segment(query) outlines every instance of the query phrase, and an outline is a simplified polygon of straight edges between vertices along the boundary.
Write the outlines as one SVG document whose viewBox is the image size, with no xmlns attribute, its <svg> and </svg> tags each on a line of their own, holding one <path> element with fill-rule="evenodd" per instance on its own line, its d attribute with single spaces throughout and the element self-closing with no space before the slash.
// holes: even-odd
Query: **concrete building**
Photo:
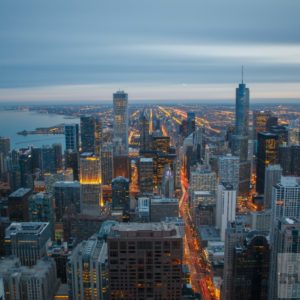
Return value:
<svg viewBox="0 0 300 300">
<path fill-rule="evenodd" d="M 280 165 L 276 164 L 274 165 L 270 165 L 266 168 L 265 172 L 265 176 L 264 195 L 264 208 L 267 209 L 271 208 L 272 202 L 272 192 L 273 186 L 277 184 L 280 180 L 282 175 L 282 171 L 283 171 Z"/>
<path fill-rule="evenodd" d="M 189 183 L 190 181 L 190 189 L 193 191 L 209 191 L 214 194 L 216 193 L 216 186 L 217 184 L 216 173 L 206 169 L 198 169 L 191 171 Z"/>
<path fill-rule="evenodd" d="M 167 224 L 163 223 L 136 223 L 120 224 L 113 226 L 107 238 L 108 248 L 109 273 L 110 285 L 110 299 L 113 300 L 122 298 L 134 300 L 143 299 L 170 299 L 177 300 L 181 299 L 182 285 L 182 265 L 183 249 L 182 238 L 177 227 L 173 224 Z"/>
<path fill-rule="evenodd" d="M 175 198 L 165 198 L 159 196 L 151 198 L 150 203 L 150 221 L 153 222 L 159 222 L 165 220 L 166 217 L 178 217 L 179 215 L 179 204 L 177 199 Z"/>
<path fill-rule="evenodd" d="M 113 145 L 111 144 L 103 144 L 101 150 L 101 170 L 102 184 L 105 185 L 110 185 L 112 181 L 114 175 L 113 172 L 114 169 L 113 164 Z"/>
<path fill-rule="evenodd" d="M 56 268 L 54 260 L 46 256 L 36 262 L 36 264 L 30 268 L 26 266 L 22 266 L 19 259 L 13 256 L 11 256 L 0 260 L 0 277 L 3 279 L 5 295 L 3 299 L 16 300 L 46 300 L 53 299 L 59 284 L 56 275 Z"/>
<path fill-rule="evenodd" d="M 5 240 L 6 254 L 8 255 L 12 254 L 17 256 L 21 261 L 22 265 L 31 266 L 35 264 L 37 260 L 45 256 L 46 254 L 46 245 L 51 237 L 50 227 L 49 223 L 37 222 L 25 222 L 21 223 L 12 223 L 5 231 Z"/>
<path fill-rule="evenodd" d="M 96 235 L 90 238 L 89 240 L 81 242 L 72 252 L 69 258 L 68 265 L 68 282 L 70 290 L 71 299 L 76 300 L 109 300 L 107 264 L 107 244 L 102 240 L 98 239 Z"/>
<path fill-rule="evenodd" d="M 227 183 L 231 184 L 236 191 L 238 190 L 239 182 L 239 158 L 240 157 L 229 154 L 224 156 L 220 156 L 218 162 L 218 170 L 219 182 L 222 183 Z"/>
<path fill-rule="evenodd" d="M 221 237 L 221 241 L 225 241 L 225 233 L 227 226 L 228 222 L 232 222 L 235 220 L 236 212 L 236 200 L 237 194 L 232 185 L 227 183 L 223 183 L 219 185 L 218 186 L 218 190 L 216 210 L 216 226 L 219 230 L 220 228 Z"/>
</svg>

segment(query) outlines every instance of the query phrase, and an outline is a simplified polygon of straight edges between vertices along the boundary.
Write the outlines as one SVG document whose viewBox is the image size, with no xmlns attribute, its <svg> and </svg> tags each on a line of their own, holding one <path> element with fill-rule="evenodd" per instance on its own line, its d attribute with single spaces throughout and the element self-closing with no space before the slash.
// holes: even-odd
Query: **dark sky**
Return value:
<svg viewBox="0 0 300 300">
<path fill-rule="evenodd" d="M 245 65 L 245 80 L 251 89 L 252 98 L 296 98 L 300 99 L 300 0 L 150 0 L 53 0 L 49 1 L 33 0 L 1 0 L 0 5 L 0 100 L 90 100 L 111 99 L 113 91 L 124 88 L 129 94 L 130 99 L 234 99 L 234 88 L 240 80 L 241 65 Z"/>
</svg>

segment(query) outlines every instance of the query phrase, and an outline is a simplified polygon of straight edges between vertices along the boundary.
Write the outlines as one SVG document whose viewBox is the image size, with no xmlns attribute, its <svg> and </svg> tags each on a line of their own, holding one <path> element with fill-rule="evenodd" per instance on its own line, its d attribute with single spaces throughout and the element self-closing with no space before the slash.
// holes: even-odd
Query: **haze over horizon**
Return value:
<svg viewBox="0 0 300 300">
<path fill-rule="evenodd" d="M 212 100 L 216 99 L 227 101 L 235 98 L 235 89 L 241 78 L 240 71 L 241 65 L 245 65 L 245 81 L 250 89 L 251 99 L 300 99 L 300 21 L 299 17 L 300 1 L 289 0 L 285 1 L 273 0 L 241 2 L 237 0 L 204 2 L 195 0 L 183 1 L 175 0 L 153 1 L 149 2 L 133 0 L 121 1 L 103 1 L 91 0 L 87 3 L 77 0 L 54 1 L 42 3 L 36 0 L 19 1 L 3 1 L 0 5 L 0 102 L 19 101 L 70 101 L 111 99 L 113 92 L 119 89 L 126 90 L 131 100 L 147 99 L 164 100 Z"/>
</svg>

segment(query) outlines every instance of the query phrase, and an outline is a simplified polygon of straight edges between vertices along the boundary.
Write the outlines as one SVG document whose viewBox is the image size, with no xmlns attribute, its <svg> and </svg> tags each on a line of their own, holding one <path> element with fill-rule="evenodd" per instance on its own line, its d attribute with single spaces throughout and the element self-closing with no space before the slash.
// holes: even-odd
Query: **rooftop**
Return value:
<svg viewBox="0 0 300 300">
<path fill-rule="evenodd" d="M 10 194 L 9 197 L 22 197 L 27 194 L 31 192 L 31 189 L 27 188 L 19 188 L 19 189 Z"/>
</svg>

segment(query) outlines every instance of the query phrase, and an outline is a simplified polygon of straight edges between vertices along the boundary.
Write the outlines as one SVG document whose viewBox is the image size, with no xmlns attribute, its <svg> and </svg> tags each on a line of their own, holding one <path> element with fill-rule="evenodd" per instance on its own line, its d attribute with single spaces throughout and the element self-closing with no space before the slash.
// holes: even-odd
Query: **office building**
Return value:
<svg viewBox="0 0 300 300">
<path fill-rule="evenodd" d="M 267 299 L 268 291 L 268 278 L 270 266 L 270 247 L 267 238 L 263 235 L 256 231 L 252 231 L 247 234 L 245 241 L 236 245 L 233 254 L 233 267 L 231 287 L 232 288 L 231 295 L 231 299 L 238 299 L 249 300 L 256 299 L 263 300 Z"/>
<path fill-rule="evenodd" d="M 17 256 L 20 260 L 23 265 L 29 266 L 33 266 L 38 260 L 46 255 L 46 244 L 51 236 L 50 227 L 49 223 L 37 222 L 24 222 L 20 223 L 13 223 L 6 229 L 5 234 L 5 243 L 7 256 L 8 255 L 12 254 Z"/>
<path fill-rule="evenodd" d="M 114 169 L 113 164 L 113 145 L 111 144 L 103 144 L 101 150 L 101 164 L 102 184 L 105 185 L 110 185 L 113 178 L 113 173 Z"/>
<path fill-rule="evenodd" d="M 292 120 L 289 121 L 288 132 L 288 144 L 291 145 L 299 145 L 300 142 L 299 137 L 300 139 L 299 122 L 299 118 Z"/>
<path fill-rule="evenodd" d="M 288 130 L 286 126 L 281 125 L 277 125 L 275 126 L 271 126 L 269 132 L 277 135 L 278 137 L 278 143 L 279 145 L 288 144 Z"/>
<path fill-rule="evenodd" d="M 9 195 L 8 202 L 8 214 L 11 221 L 17 221 L 22 222 L 29 221 L 28 209 L 29 207 L 29 198 L 32 192 L 32 190 L 27 188 L 20 188 L 14 192 Z"/>
<path fill-rule="evenodd" d="M 59 284 L 56 275 L 56 269 L 55 262 L 51 258 L 45 257 L 37 261 L 36 265 L 32 266 L 31 268 L 21 265 L 19 259 L 15 257 L 8 257 L 0 261 L 0 276 L 3 280 L 5 293 L 5 299 L 22 300 L 46 300 L 53 299 Z"/>
<path fill-rule="evenodd" d="M 66 209 L 72 208 L 72 210 L 78 213 L 82 212 L 81 211 L 80 190 L 80 183 L 77 181 L 58 181 L 54 183 L 54 191 L 55 207 L 55 211 L 56 221 L 61 221 Z"/>
<path fill-rule="evenodd" d="M 99 300 L 97 299 L 106 300 L 110 299 L 109 295 L 108 284 L 107 259 L 107 244 L 102 240 L 98 239 L 96 234 L 89 239 L 80 243 L 72 252 L 69 258 L 68 265 L 68 282 L 70 291 L 71 299 L 76 300 Z"/>
<path fill-rule="evenodd" d="M 291 147 L 285 144 L 284 145 L 280 145 L 278 149 L 278 162 L 282 169 L 282 175 L 287 176 L 291 175 L 292 162 Z"/>
<path fill-rule="evenodd" d="M 148 197 L 139 197 L 138 200 L 137 213 L 138 217 L 141 222 L 149 222 L 150 220 L 150 203 L 151 199 Z"/>
<path fill-rule="evenodd" d="M 98 156 L 100 155 L 100 150 L 102 135 L 102 124 L 100 118 L 97 116 L 84 115 L 86 116 L 81 116 L 80 120 L 81 140 L 81 151 L 82 153 L 87 152 L 91 152 Z"/>
<path fill-rule="evenodd" d="M 129 216 L 130 205 L 129 188 L 129 180 L 126 178 L 122 177 L 118 177 L 112 180 L 112 208 L 114 211 L 118 211 L 122 212 L 123 216 Z"/>
<path fill-rule="evenodd" d="M 139 184 L 139 189 L 141 194 L 148 193 L 153 193 L 153 189 L 154 185 L 153 180 L 153 168 L 154 170 L 153 162 L 153 158 L 149 158 L 141 157 L 139 160 L 138 170 L 139 174 L 138 176 Z"/>
<path fill-rule="evenodd" d="M 216 173 L 211 171 L 212 170 L 198 168 L 190 172 L 190 189 L 194 191 L 209 191 L 214 194 L 216 193 L 216 183 L 217 185 Z"/>
<path fill-rule="evenodd" d="M 32 165 L 32 161 L 31 150 L 29 149 L 20 149 L 19 151 L 18 158 L 20 174 L 20 183 L 21 187 L 26 188 L 33 188 L 33 178 Z"/>
<path fill-rule="evenodd" d="M 8 156 L 10 152 L 10 138 L 6 137 L 1 137 L 0 135 L 0 153 L 2 153 L 4 157 Z"/>
<path fill-rule="evenodd" d="M 266 209 L 271 208 L 272 204 L 272 192 L 273 186 L 277 184 L 280 180 L 282 175 L 282 171 L 283 171 L 280 165 L 279 164 L 275 164 L 275 165 L 268 165 L 265 171 L 265 176 L 264 195 L 264 208 Z"/>
<path fill-rule="evenodd" d="M 300 145 L 292 145 L 291 148 L 291 158 L 292 156 L 291 165 L 291 174 L 295 176 L 300 176 Z"/>
<path fill-rule="evenodd" d="M 196 127 L 196 121 L 195 112 L 187 112 L 187 131 L 188 135 L 192 134 L 195 131 Z"/>
<path fill-rule="evenodd" d="M 153 136 L 152 139 L 152 149 L 155 151 L 161 152 L 166 154 L 169 153 L 170 153 L 170 137 L 168 136 Z"/>
<path fill-rule="evenodd" d="M 134 300 L 141 299 L 170 299 L 177 300 L 181 299 L 182 283 L 182 270 L 183 248 L 182 239 L 178 227 L 171 223 L 167 223 L 137 223 L 119 224 L 112 227 L 107 239 L 108 247 L 109 276 L 110 282 L 110 299 L 113 300 L 122 298 Z"/>
<path fill-rule="evenodd" d="M 163 177 L 162 182 L 161 194 L 165 197 L 167 198 L 171 198 L 174 197 L 175 190 L 174 185 L 175 185 L 175 181 L 172 169 L 171 169 L 170 165 L 165 165 Z"/>
<path fill-rule="evenodd" d="M 30 222 L 48 222 L 50 227 L 51 234 L 53 235 L 54 231 L 54 223 L 55 219 L 54 210 L 54 199 L 53 195 L 45 192 L 40 192 L 34 194 L 29 197 L 29 218 Z"/>
<path fill-rule="evenodd" d="M 279 182 L 273 187 L 272 194 L 272 220 L 273 224 L 277 219 L 284 217 L 289 217 L 300 218 L 300 177 L 286 177 L 282 176 Z"/>
<path fill-rule="evenodd" d="M 218 162 L 218 170 L 219 182 L 222 183 L 222 182 L 231 184 L 236 191 L 238 190 L 239 184 L 239 157 L 229 154 L 224 156 L 220 156 Z"/>
<path fill-rule="evenodd" d="M 79 154 L 77 151 L 71 150 L 66 150 L 65 153 L 65 169 L 72 169 L 73 172 L 73 176 L 74 180 L 79 180 Z"/>
<path fill-rule="evenodd" d="M 79 139 L 79 125 L 77 124 L 66 124 L 64 128 L 65 140 L 65 149 L 68 150 L 79 151 L 79 144 L 80 146 Z"/>
<path fill-rule="evenodd" d="M 264 209 L 266 210 L 256 211 L 252 211 L 250 212 L 250 216 L 251 222 L 250 220 L 251 229 L 254 230 L 266 233 L 268 233 L 270 232 L 271 224 L 271 213 L 272 213 L 271 209 Z"/>
<path fill-rule="evenodd" d="M 52 147 L 54 151 L 54 158 L 55 170 L 57 171 L 62 170 L 63 166 L 62 159 L 62 145 L 60 143 L 56 143 L 52 145 Z"/>
<path fill-rule="evenodd" d="M 159 196 L 155 196 L 157 197 L 152 197 L 150 200 L 150 221 L 153 222 L 158 222 L 163 221 L 168 217 L 178 217 L 179 215 L 179 204 L 177 199 L 175 198 L 166 198 Z"/>
<path fill-rule="evenodd" d="M 228 183 L 221 183 L 218 187 L 217 197 L 216 212 L 216 228 L 220 229 L 221 239 L 221 241 L 225 241 L 225 233 L 227 226 L 228 222 L 232 222 L 235 220 L 236 212 L 236 200 L 237 194 L 232 185 Z"/>
<path fill-rule="evenodd" d="M 270 265 L 269 288 L 269 293 L 268 300 L 287 299 L 299 299 L 300 297 L 299 285 L 298 280 L 290 280 L 294 278 L 298 278 L 299 274 L 300 240 L 300 220 L 294 217 L 278 217 L 273 225 L 273 233 L 271 241 L 271 249 L 272 249 Z M 279 274 L 282 277 L 278 277 Z"/>
<path fill-rule="evenodd" d="M 131 161 L 128 155 L 114 155 L 113 158 L 113 177 L 120 177 L 131 178 L 131 174 L 130 169 L 131 165 Z"/>
<path fill-rule="evenodd" d="M 127 94 L 123 91 L 117 91 L 117 92 L 113 94 L 113 119 L 114 117 L 113 126 L 113 138 L 116 139 L 121 139 L 121 143 L 122 147 L 120 151 L 119 155 L 128 155 L 128 94 Z"/>
<path fill-rule="evenodd" d="M 149 121 L 150 116 L 148 116 L 147 111 L 145 108 L 141 113 L 140 116 L 140 148 L 142 151 L 146 151 L 151 149 L 151 145 L 150 126 L 150 119 Z"/>
<path fill-rule="evenodd" d="M 101 203 L 102 196 L 101 193 L 101 169 L 100 162 L 98 157 L 92 153 L 85 152 L 81 154 L 80 159 L 80 174 L 81 194 L 81 198 L 82 210 L 87 213 L 99 214 L 100 210 L 99 210 Z"/>
<path fill-rule="evenodd" d="M 278 161 L 278 136 L 274 134 L 270 133 L 258 133 L 258 145 L 257 158 L 257 162 L 256 175 L 257 173 L 256 189 L 257 193 L 261 194 L 264 192 L 265 178 L 265 171 L 267 167 L 271 164 L 276 164 Z"/>
<path fill-rule="evenodd" d="M 253 139 L 256 140 L 257 138 L 257 134 L 260 132 L 267 132 L 267 123 L 270 117 L 272 117 L 272 112 L 270 111 L 264 111 L 257 110 L 253 111 Z"/>
<path fill-rule="evenodd" d="M 225 234 L 225 243 L 224 260 L 223 281 L 221 293 L 221 300 L 230 300 L 234 299 L 232 293 L 233 273 L 234 255 L 235 247 L 239 244 L 243 243 L 245 239 L 247 232 L 244 223 L 238 220 L 239 221 L 229 222 Z"/>
</svg>

